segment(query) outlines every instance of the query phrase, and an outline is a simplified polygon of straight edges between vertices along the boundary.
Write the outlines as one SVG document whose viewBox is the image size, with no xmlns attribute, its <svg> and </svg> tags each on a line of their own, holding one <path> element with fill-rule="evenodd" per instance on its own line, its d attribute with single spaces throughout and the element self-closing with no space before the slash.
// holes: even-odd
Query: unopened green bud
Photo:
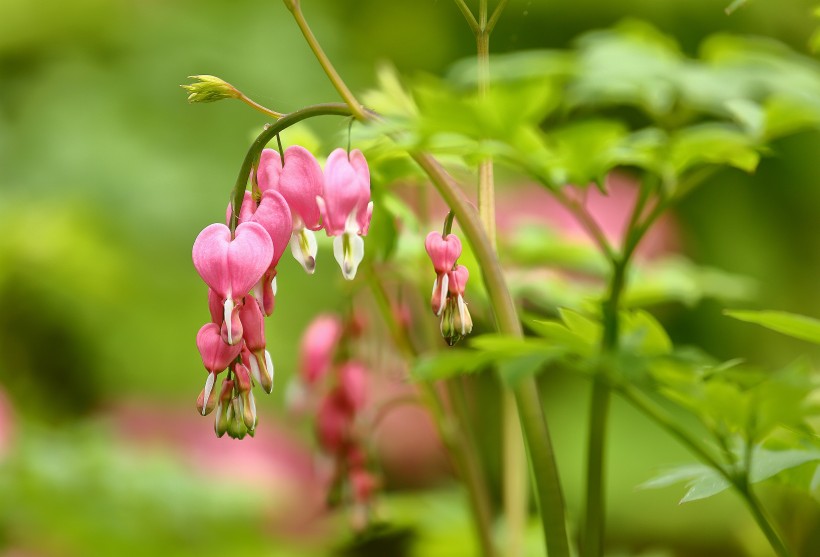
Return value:
<svg viewBox="0 0 820 557">
<path fill-rule="evenodd" d="M 440 330 L 442 336 L 445 340 L 451 346 L 455 345 L 462 337 L 460 330 L 460 323 L 458 328 L 455 323 L 458 310 L 452 295 L 447 298 L 446 304 L 441 316 Z"/>
<path fill-rule="evenodd" d="M 231 85 L 223 80 L 217 77 L 209 75 L 188 76 L 196 82 L 180 86 L 189 93 L 188 100 L 191 103 L 206 102 L 212 102 L 228 98 L 241 98 L 241 93 Z"/>
</svg>

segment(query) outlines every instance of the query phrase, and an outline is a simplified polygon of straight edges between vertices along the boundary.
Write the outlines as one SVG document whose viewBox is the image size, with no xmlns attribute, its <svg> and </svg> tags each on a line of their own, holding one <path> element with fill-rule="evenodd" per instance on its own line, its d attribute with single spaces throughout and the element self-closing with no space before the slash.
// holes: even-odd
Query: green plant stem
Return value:
<svg viewBox="0 0 820 557">
<path fill-rule="evenodd" d="M 535 479 L 538 501 L 547 550 L 550 557 L 569 557 L 569 544 L 567 534 L 564 503 L 552 443 L 535 378 L 526 378 L 514 387 L 514 393 Z M 428 176 L 444 200 L 455 214 L 478 262 L 489 298 L 495 313 L 499 331 L 512 336 L 523 337 L 523 333 L 514 302 L 506 283 L 500 263 L 482 226 L 478 215 L 453 179 L 433 157 L 426 153 L 413 151 L 409 154 Z M 285 0 L 285 4 L 293 14 L 303 34 L 319 60 L 328 77 L 349 105 L 349 109 L 358 120 L 366 121 L 372 118 L 357 102 L 319 46 L 302 14 L 297 0 Z"/>
<path fill-rule="evenodd" d="M 366 115 L 364 109 L 347 86 L 332 64 L 319 43 L 308 24 L 302 12 L 299 0 L 285 0 L 286 7 L 290 10 L 306 41 L 325 72 L 341 97 L 349 107 L 354 117 L 358 120 L 366 120 Z"/>
<path fill-rule="evenodd" d="M 465 406 L 455 399 L 454 386 L 445 381 L 454 416 L 448 412 L 435 389 L 430 384 L 422 383 L 423 393 L 433 411 L 438 430 L 454 469 L 463 482 L 466 488 L 478 540 L 484 557 L 495 557 L 496 551 L 491 535 L 492 529 L 492 508 L 486 480 L 473 435 L 467 435 L 469 421 Z M 418 358 L 418 352 L 395 319 L 384 284 L 378 278 L 371 268 L 366 275 L 375 302 L 397 348 L 409 359 Z"/>
<path fill-rule="evenodd" d="M 248 181 L 254 166 L 262 150 L 277 134 L 298 122 L 311 117 L 324 115 L 351 116 L 352 111 L 345 103 L 329 103 L 309 106 L 285 115 L 274 123 L 266 127 L 253 143 L 249 149 L 241 166 L 237 180 L 231 194 L 232 206 L 232 213 L 230 221 L 230 228 L 232 232 L 236 229 L 238 218 L 238 211 L 241 206 Z"/>
<path fill-rule="evenodd" d="M 514 387 L 513 391 L 534 477 L 538 503 L 548 554 L 552 557 L 569 557 L 569 551 L 564 504 L 552 443 L 537 386 L 533 378 L 527 378 Z M 434 158 L 423 152 L 410 152 L 411 156 L 426 173 L 442 197 L 458 218 L 462 231 L 473 248 L 495 315 L 499 330 L 511 336 L 524 337 L 514 303 L 506 284 L 500 264 L 484 231 L 478 215 L 456 183 Z"/>
<path fill-rule="evenodd" d="M 479 25 L 475 17 L 470 9 L 464 0 L 454 0 L 455 4 L 459 9 L 467 22 L 471 30 L 475 33 L 479 33 Z"/>
<path fill-rule="evenodd" d="M 255 110 L 256 110 L 275 119 L 283 118 L 284 114 L 274 111 L 256 102 L 239 91 L 239 100 L 240 100 Z"/>
</svg>

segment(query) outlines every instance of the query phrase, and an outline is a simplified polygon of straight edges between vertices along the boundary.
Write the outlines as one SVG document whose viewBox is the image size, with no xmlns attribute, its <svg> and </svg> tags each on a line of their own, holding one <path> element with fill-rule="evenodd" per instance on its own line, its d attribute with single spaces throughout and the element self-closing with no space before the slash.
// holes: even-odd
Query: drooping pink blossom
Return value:
<svg viewBox="0 0 820 557">
<path fill-rule="evenodd" d="M 364 244 L 361 236 L 367 235 L 372 215 L 373 206 L 370 196 L 370 175 L 368 166 L 363 154 L 358 150 L 354 150 L 349 153 L 342 149 L 336 149 L 330 155 L 325 166 L 324 187 L 321 196 L 316 199 L 323 218 L 323 222 L 328 236 L 334 236 L 334 255 L 342 270 L 343 276 L 349 280 L 353 279 L 364 254 Z"/>
<path fill-rule="evenodd" d="M 434 313 L 440 316 L 445 306 L 448 292 L 449 275 L 462 251 L 462 246 L 459 238 L 453 234 L 449 234 L 444 238 L 440 232 L 432 231 L 427 236 L 425 240 L 425 248 L 433 264 L 436 274 L 432 292 L 431 306 Z"/>
<path fill-rule="evenodd" d="M 256 222 L 262 225 L 271 238 L 273 246 L 273 256 L 268 269 L 253 291 L 254 296 L 266 315 L 271 315 L 274 308 L 276 289 L 276 267 L 291 238 L 293 225 L 291 212 L 285 199 L 279 192 L 272 189 L 264 192 L 260 204 L 251 218 L 251 222 Z"/>
<path fill-rule="evenodd" d="M 201 396 L 202 403 L 197 405 L 203 416 L 209 412 L 208 407 L 216 376 L 229 367 L 231 363 L 240 353 L 242 344 L 231 345 L 224 343 L 221 337 L 219 324 L 207 323 L 199 330 L 196 340 L 197 347 L 200 353 L 204 366 L 209 373 Z"/>
<path fill-rule="evenodd" d="M 207 285 L 224 301 L 224 320 L 227 325 L 227 335 L 230 343 L 233 339 L 231 317 L 234 308 L 259 280 L 268 268 L 273 256 L 273 246 L 269 235 L 259 223 L 247 222 L 237 226 L 234 237 L 227 226 L 217 223 L 208 226 L 198 235 L 194 243 L 192 255 L 194 264 L 198 272 Z"/>
<path fill-rule="evenodd" d="M 264 319 L 260 307 L 254 301 L 244 303 L 239 313 L 243 328 L 243 337 L 246 348 L 250 354 L 248 364 L 254 378 L 262 387 L 266 393 L 271 393 L 273 386 L 274 369 L 270 355 L 266 349 Z"/>
<path fill-rule="evenodd" d="M 340 318 L 330 314 L 324 314 L 316 317 L 309 325 L 303 334 L 300 346 L 300 373 L 302 381 L 309 385 L 318 382 L 329 370 L 333 361 L 333 356 L 342 334 L 343 328 Z"/>
<path fill-rule="evenodd" d="M 327 454 L 336 455 L 342 453 L 349 440 L 353 419 L 353 412 L 343 393 L 337 389 L 330 392 L 323 400 L 319 408 L 316 421 L 317 437 L 321 447 Z"/>
<path fill-rule="evenodd" d="M 323 177 L 321 168 L 313 155 L 302 146 L 292 146 L 284 151 L 284 162 L 278 152 L 272 149 L 264 149 L 261 154 L 257 174 L 257 180 L 262 193 L 272 190 L 279 192 L 287 202 L 292 216 L 292 232 L 290 242 L 291 249 L 294 256 L 308 273 L 314 273 L 317 247 L 313 231 L 321 228 L 319 208 L 316 199 L 322 192 Z"/>
</svg>

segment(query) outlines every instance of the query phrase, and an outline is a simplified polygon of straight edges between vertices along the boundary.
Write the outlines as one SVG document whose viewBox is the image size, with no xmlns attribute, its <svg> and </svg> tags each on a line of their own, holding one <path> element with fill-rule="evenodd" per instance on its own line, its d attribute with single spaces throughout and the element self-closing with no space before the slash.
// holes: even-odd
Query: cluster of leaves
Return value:
<svg viewBox="0 0 820 557">
<path fill-rule="evenodd" d="M 772 41 L 721 35 L 712 36 L 701 45 L 699 58 L 687 58 L 674 41 L 643 22 L 626 21 L 612 29 L 584 34 L 573 51 L 523 51 L 493 58 L 491 88 L 484 98 L 475 91 L 477 73 L 474 60 L 458 63 L 444 80 L 421 78 L 407 91 L 389 70 L 381 71 L 380 87 L 365 100 L 385 117 L 382 126 L 363 133 L 392 135 L 401 147 L 422 148 L 453 157 L 471 166 L 487 154 L 528 174 L 550 188 L 598 183 L 615 167 L 634 167 L 659 176 L 666 195 L 684 195 L 701 167 L 721 164 L 752 172 L 770 140 L 820 123 L 820 68 L 815 61 L 801 56 Z M 398 151 L 384 145 L 382 152 L 393 158 Z"/>
<path fill-rule="evenodd" d="M 420 78 L 408 91 L 390 70 L 381 71 L 379 88 L 365 100 L 384 117 L 378 126 L 357 132 L 376 141 L 373 150 L 381 168 L 399 169 L 400 149 L 432 150 L 450 163 L 470 168 L 487 155 L 551 189 L 594 184 L 605 190 L 605 178 L 614 168 L 629 168 L 641 175 L 659 201 L 669 203 L 691 191 L 712 168 L 728 167 L 754 172 L 770 141 L 820 124 L 820 65 L 772 41 L 716 35 L 702 43 L 698 58 L 687 57 L 673 40 L 644 23 L 627 20 L 614 28 L 584 35 L 573 50 L 520 52 L 492 59 L 492 83 L 486 96 L 477 94 L 475 61 L 459 62 L 444 80 Z M 558 273 L 531 281 L 511 279 L 514 289 L 542 314 L 558 313 L 558 319 L 525 318 L 530 335 L 523 340 L 497 335 L 477 335 L 466 349 L 449 351 L 420 359 L 413 372 L 417 380 L 430 381 L 495 367 L 509 384 L 545 370 L 563 369 L 605 377 L 613 388 L 638 406 L 673 416 L 682 434 L 693 440 L 710 439 L 705 449 L 712 462 L 676 468 L 647 483 L 648 488 L 687 480 L 686 501 L 703 498 L 728 488 L 776 478 L 817 494 L 819 485 L 820 442 L 811 421 L 819 410 L 812 397 L 816 387 L 809 364 L 799 361 L 771 374 L 738 362 L 717 362 L 698 350 L 676 348 L 660 323 L 642 307 L 672 301 L 692 304 L 706 296 L 734 302 L 754 296 L 755 284 L 747 279 L 697 266 L 677 256 L 629 270 L 618 319 L 620 341 L 614 353 L 602 351 L 601 280 L 573 281 Z M 536 263 L 604 279 L 610 271 L 604 257 L 594 249 L 523 230 L 506 245 L 505 255 L 518 263 Z M 820 333 L 815 324 L 778 315 L 738 313 L 733 315 L 809 340 Z M 395 144 L 375 139 L 380 133 L 392 138 Z"/>
</svg>

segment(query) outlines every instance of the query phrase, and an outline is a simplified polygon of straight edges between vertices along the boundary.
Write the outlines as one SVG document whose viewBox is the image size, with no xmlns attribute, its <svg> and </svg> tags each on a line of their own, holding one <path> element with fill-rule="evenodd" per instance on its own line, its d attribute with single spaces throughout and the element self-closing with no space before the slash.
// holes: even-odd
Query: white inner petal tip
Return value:
<svg viewBox="0 0 820 557">
<path fill-rule="evenodd" d="M 233 345 L 232 328 L 232 314 L 234 307 L 234 303 L 232 298 L 229 295 L 224 302 L 224 311 L 223 318 L 227 328 L 228 344 Z"/>
<path fill-rule="evenodd" d="M 271 282 L 270 282 L 273 295 L 276 296 L 277 294 L 277 280 L 275 276 L 271 279 Z"/>
</svg>

